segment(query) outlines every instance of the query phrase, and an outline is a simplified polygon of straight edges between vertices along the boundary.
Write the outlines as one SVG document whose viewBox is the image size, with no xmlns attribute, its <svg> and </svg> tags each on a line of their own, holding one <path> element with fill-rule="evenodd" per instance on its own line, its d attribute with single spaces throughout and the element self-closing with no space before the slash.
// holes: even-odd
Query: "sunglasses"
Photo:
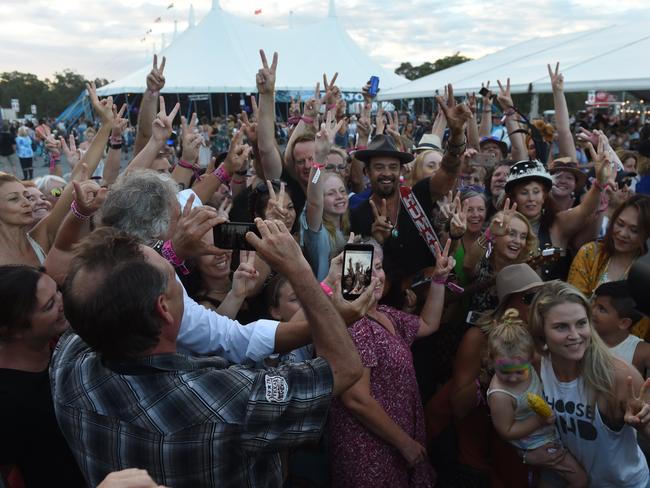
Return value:
<svg viewBox="0 0 650 488">
<path fill-rule="evenodd" d="M 62 194 L 63 190 L 63 188 L 57 187 L 50 190 L 50 195 L 55 198 L 59 198 Z"/>
<path fill-rule="evenodd" d="M 325 170 L 328 171 L 343 171 L 347 168 L 347 164 L 342 164 L 336 165 L 332 164 L 328 164 L 325 166 Z"/>
</svg>

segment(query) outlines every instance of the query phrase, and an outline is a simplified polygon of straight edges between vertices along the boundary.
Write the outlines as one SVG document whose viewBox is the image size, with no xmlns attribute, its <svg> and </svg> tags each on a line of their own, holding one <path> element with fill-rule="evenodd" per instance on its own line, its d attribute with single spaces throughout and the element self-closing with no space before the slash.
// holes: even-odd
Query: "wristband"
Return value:
<svg viewBox="0 0 650 488">
<path fill-rule="evenodd" d="M 511 116 L 515 114 L 516 113 L 516 109 L 514 107 L 510 107 L 503 112 L 505 116 Z"/>
<path fill-rule="evenodd" d="M 333 291 L 331 287 L 323 281 L 320 284 L 320 286 L 324 293 L 329 297 L 330 297 L 333 295 Z"/>
<path fill-rule="evenodd" d="M 464 292 L 464 288 L 461 287 L 454 282 L 450 281 L 448 277 L 444 278 L 440 278 L 436 277 L 431 279 L 431 282 L 435 284 L 443 285 L 449 289 L 452 293 L 459 294 Z"/>
<path fill-rule="evenodd" d="M 212 174 L 218 178 L 224 185 L 229 185 L 230 182 L 232 178 L 228 173 L 225 168 L 223 164 L 221 164 L 218 168 L 214 170 Z"/>
<path fill-rule="evenodd" d="M 111 143 L 109 146 L 112 149 L 121 149 L 123 147 L 122 143 L 116 144 Z"/>
<path fill-rule="evenodd" d="M 78 208 L 77 203 L 75 200 L 73 200 L 70 207 L 73 214 L 76 218 L 83 221 L 88 220 L 91 216 L 92 215 L 87 215 L 82 213 Z"/>
<path fill-rule="evenodd" d="M 313 117 L 308 117 L 310 116 L 303 115 L 300 119 L 307 124 L 313 124 L 314 120 Z"/>
<path fill-rule="evenodd" d="M 607 185 L 605 182 L 605 184 L 601 183 L 596 179 L 593 184 L 599 191 L 603 191 L 606 189 Z"/>
<path fill-rule="evenodd" d="M 159 96 L 159 91 L 154 91 L 150 89 L 147 89 L 146 92 L 147 93 L 153 96 Z"/>
<path fill-rule="evenodd" d="M 162 246 L 161 251 L 162 256 L 176 268 L 178 268 L 183 275 L 188 275 L 189 271 L 185 265 L 185 261 L 180 259 L 177 255 L 173 248 L 172 242 L 173 241 L 169 240 L 164 242 Z"/>
<path fill-rule="evenodd" d="M 182 159 L 178 159 L 177 165 L 183 168 L 192 170 L 197 181 L 201 181 L 202 177 L 199 172 L 199 167 L 198 165 L 194 165 Z"/>
<path fill-rule="evenodd" d="M 122 137 L 120 136 L 111 136 L 109 141 L 110 141 L 111 144 L 122 144 Z"/>
<path fill-rule="evenodd" d="M 337 107 L 337 103 L 333 103 L 329 105 L 326 106 L 327 110 L 331 110 L 336 108 Z"/>
</svg>

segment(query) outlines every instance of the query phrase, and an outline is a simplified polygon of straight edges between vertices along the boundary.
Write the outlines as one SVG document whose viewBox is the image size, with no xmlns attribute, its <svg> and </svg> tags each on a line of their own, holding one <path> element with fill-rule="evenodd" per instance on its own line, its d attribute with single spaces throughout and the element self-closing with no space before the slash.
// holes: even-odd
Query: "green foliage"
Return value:
<svg viewBox="0 0 650 488">
<path fill-rule="evenodd" d="M 418 66 L 414 66 L 409 62 L 403 62 L 395 71 L 396 74 L 401 75 L 410 80 L 414 80 L 438 71 L 440 71 L 461 63 L 471 60 L 471 58 L 461 55 L 458 51 L 455 54 L 438 59 L 433 63 L 429 62 L 425 62 Z"/>
<path fill-rule="evenodd" d="M 85 77 L 71 70 L 55 73 L 53 79 L 40 80 L 35 74 L 14 71 L 0 73 L 0 107 L 11 107 L 11 99 L 18 98 L 20 103 L 20 115 L 29 113 L 31 104 L 37 105 L 38 116 L 57 116 L 72 102 L 76 99 L 84 88 L 87 81 Z M 102 78 L 94 80 L 97 87 L 109 84 L 108 80 Z"/>
</svg>

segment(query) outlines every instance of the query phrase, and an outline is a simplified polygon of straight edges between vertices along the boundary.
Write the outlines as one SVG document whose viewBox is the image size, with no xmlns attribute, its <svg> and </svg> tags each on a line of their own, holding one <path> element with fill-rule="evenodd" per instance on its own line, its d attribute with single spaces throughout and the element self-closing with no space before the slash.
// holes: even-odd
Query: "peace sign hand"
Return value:
<svg viewBox="0 0 650 488">
<path fill-rule="evenodd" d="M 62 151 L 71 168 L 74 168 L 79 162 L 81 158 L 80 152 L 77 148 L 73 133 L 69 135 L 69 144 L 66 143 L 65 138 L 61 137 L 60 136 L 60 140 Z"/>
<path fill-rule="evenodd" d="M 181 115 L 182 146 L 183 146 L 182 159 L 188 163 L 193 164 L 197 161 L 199 154 L 199 149 L 203 142 L 203 136 L 197 132 L 197 114 L 193 113 L 189 124 L 189 126 L 185 117 Z"/>
<path fill-rule="evenodd" d="M 465 126 L 468 121 L 472 118 L 472 114 L 468 106 L 463 103 L 457 104 L 453 95 L 453 88 L 450 83 L 447 88 L 448 92 L 448 97 L 446 103 L 442 97 L 437 96 L 436 99 L 447 121 L 447 124 L 451 131 L 458 134 L 464 134 Z"/>
<path fill-rule="evenodd" d="M 451 243 L 451 239 L 448 239 L 442 252 L 438 243 L 439 242 L 434 242 L 434 253 L 436 264 L 432 277 L 435 280 L 445 280 L 448 276 L 455 266 L 455 259 L 451 256 L 449 254 Z"/>
<path fill-rule="evenodd" d="M 285 182 L 280 182 L 280 191 L 276 194 L 275 190 L 271 181 L 266 179 L 266 182 L 269 194 L 268 208 L 266 212 L 266 219 L 271 220 L 279 220 L 285 222 L 287 221 L 288 209 L 284 209 L 285 191 Z"/>
<path fill-rule="evenodd" d="M 113 126 L 111 136 L 117 138 L 121 137 L 123 132 L 126 128 L 128 124 L 128 119 L 123 117 L 125 110 L 126 112 L 127 105 L 123 104 L 118 113 L 115 104 L 112 109 L 113 115 Z"/>
<path fill-rule="evenodd" d="M 233 275 L 232 285 L 231 290 L 237 298 L 243 299 L 254 289 L 259 273 L 255 268 L 254 264 L 255 260 L 255 251 L 239 251 L 240 263 Z"/>
<path fill-rule="evenodd" d="M 595 133 L 596 137 L 598 137 L 597 146 L 597 151 L 589 141 L 586 148 L 590 151 L 594 165 L 595 174 L 598 182 L 602 185 L 606 184 L 612 175 L 612 165 L 608 155 L 608 151 L 605 150 L 605 146 L 607 142 L 607 138 L 603 133 L 599 134 Z"/>
<path fill-rule="evenodd" d="M 301 110 L 300 111 L 301 103 L 301 97 L 299 94 L 297 99 L 294 99 L 292 95 L 290 98 L 290 105 L 289 112 L 291 116 L 300 116 Z"/>
<path fill-rule="evenodd" d="M 497 100 L 501 107 L 504 111 L 508 110 L 514 107 L 514 104 L 511 97 L 510 88 L 510 80 L 511 79 L 507 78 L 506 87 L 504 88 L 499 79 L 497 81 L 499 88 L 499 93 L 497 97 Z"/>
<path fill-rule="evenodd" d="M 233 175 L 242 168 L 245 164 L 252 149 L 252 147 L 247 144 L 242 144 L 243 131 L 238 131 L 232 139 L 228 153 L 223 164 L 225 169 L 229 175 Z"/>
<path fill-rule="evenodd" d="M 159 145 L 164 145 L 167 140 L 170 136 L 172 132 L 172 123 L 180 108 L 180 104 L 177 102 L 172 110 L 168 115 L 166 112 L 166 107 L 164 97 L 160 95 L 159 100 L 160 110 L 153 122 L 152 127 L 152 137 Z"/>
<path fill-rule="evenodd" d="M 386 239 L 390 236 L 394 226 L 387 214 L 387 207 L 386 200 L 382 199 L 381 209 L 379 211 L 372 200 L 369 200 L 372 209 L 374 220 L 371 229 L 372 237 L 382 246 Z"/>
<path fill-rule="evenodd" d="M 650 385 L 650 379 L 646 379 L 640 388 L 638 396 L 634 393 L 633 378 L 629 375 L 626 380 L 628 392 L 624 418 L 624 422 L 629 424 L 638 429 L 644 427 L 650 420 L 650 406 L 645 399 L 646 395 L 646 391 Z"/>
<path fill-rule="evenodd" d="M 326 74 L 323 74 L 323 80 L 325 92 L 325 102 L 328 106 L 336 103 L 341 95 L 340 89 L 334 84 L 338 76 L 338 72 L 336 72 L 333 77 L 330 83 L 328 83 Z"/>
<path fill-rule="evenodd" d="M 162 60 L 159 68 L 158 63 L 157 55 L 154 53 L 153 65 L 152 69 L 149 73 L 146 78 L 147 89 L 154 95 L 158 95 L 158 92 L 164 87 L 165 83 L 165 78 L 163 74 L 166 62 L 166 59 L 163 55 Z"/>
<path fill-rule="evenodd" d="M 100 100 L 96 92 L 96 87 L 94 81 L 92 81 L 86 84 L 87 93 L 94 111 L 97 113 L 101 120 L 102 125 L 109 123 L 113 121 L 113 100 L 111 96 L 104 99 Z"/>
<path fill-rule="evenodd" d="M 460 196 L 460 192 L 457 193 L 450 207 L 451 211 L 450 228 L 450 237 L 459 238 L 465 234 L 467 227 L 467 212 L 469 201 L 465 200 L 461 205 Z"/>
<path fill-rule="evenodd" d="M 275 88 L 276 72 L 278 60 L 278 56 L 277 52 L 274 52 L 271 66 L 269 67 L 268 61 L 264 50 L 260 49 L 260 55 L 262 63 L 262 68 L 257 72 L 256 79 L 256 83 L 259 94 L 272 94 Z"/>
<path fill-rule="evenodd" d="M 506 234 L 513 216 L 515 215 L 518 203 L 514 202 L 510 206 L 510 199 L 507 197 L 502 211 L 498 213 L 494 216 L 490 225 L 490 231 L 493 236 L 498 237 Z"/>
<path fill-rule="evenodd" d="M 559 72 L 559 62 L 557 61 L 554 73 L 550 64 L 547 64 L 548 71 L 552 87 L 553 92 L 563 92 L 563 87 L 564 79 L 562 73 Z"/>
</svg>

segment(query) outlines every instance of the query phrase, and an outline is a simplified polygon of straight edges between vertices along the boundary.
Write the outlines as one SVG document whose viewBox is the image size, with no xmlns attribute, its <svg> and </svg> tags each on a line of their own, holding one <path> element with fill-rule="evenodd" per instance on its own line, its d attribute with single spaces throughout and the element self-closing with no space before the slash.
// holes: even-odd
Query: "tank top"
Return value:
<svg viewBox="0 0 650 488">
<path fill-rule="evenodd" d="M 644 456 L 637 442 L 635 429 L 626 423 L 619 431 L 614 431 L 604 424 L 597 406 L 588 404 L 588 397 L 582 376 L 570 382 L 560 382 L 555 376 L 551 362 L 543 357 L 541 363 L 541 377 L 544 387 L 545 398 L 552 408 L 557 418 L 556 425 L 563 443 L 583 467 L 589 477 L 589 488 L 632 488 L 645 487 L 649 481 L 648 466 Z"/>
<path fill-rule="evenodd" d="M 511 397 L 515 402 L 515 420 L 520 421 L 537 414 L 528 407 L 527 395 L 529 392 L 542 396 L 542 386 L 538 376 L 534 368 L 530 367 L 531 381 L 530 385 L 524 392 L 517 394 L 504 389 L 488 389 L 487 393 L 487 397 L 496 392 L 501 392 Z M 538 448 L 548 443 L 556 442 L 560 439 L 554 425 L 545 425 L 528 436 L 517 440 L 510 441 L 511 444 L 519 449 L 525 450 Z"/>
<path fill-rule="evenodd" d="M 27 239 L 29 243 L 33 249 L 41 265 L 43 265 L 44 264 L 46 259 L 46 255 L 44 251 L 38 242 L 33 239 L 29 234 L 26 234 Z"/>
<path fill-rule="evenodd" d="M 642 342 L 642 339 L 634 335 L 630 334 L 626 339 L 617 345 L 609 348 L 610 352 L 617 357 L 622 360 L 628 363 L 628 364 L 632 364 L 633 359 L 636 348 L 639 342 Z"/>
</svg>

